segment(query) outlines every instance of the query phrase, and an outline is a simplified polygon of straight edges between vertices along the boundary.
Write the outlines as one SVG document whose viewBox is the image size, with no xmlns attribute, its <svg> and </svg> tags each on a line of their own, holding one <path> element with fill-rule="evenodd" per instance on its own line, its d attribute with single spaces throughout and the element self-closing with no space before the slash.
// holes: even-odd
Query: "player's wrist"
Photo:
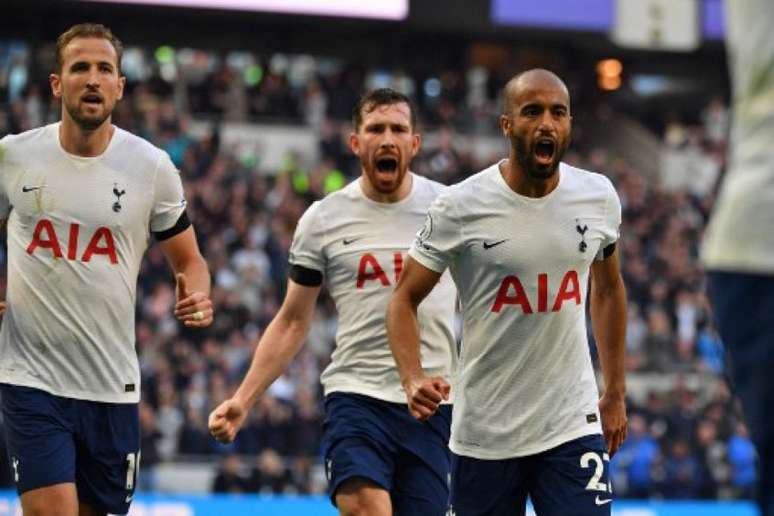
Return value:
<svg viewBox="0 0 774 516">
<path fill-rule="evenodd" d="M 621 385 L 622 386 L 611 385 L 610 387 L 606 387 L 604 391 L 603 395 L 607 400 L 612 401 L 621 401 L 625 400 L 626 394 L 626 390 L 625 386 Z"/>
<path fill-rule="evenodd" d="M 423 380 L 426 376 L 423 370 L 420 367 L 419 369 L 415 369 L 405 374 L 401 375 L 401 384 L 406 388 L 417 383 L 419 381 Z"/>
<path fill-rule="evenodd" d="M 245 393 L 244 393 L 238 391 L 232 396 L 231 401 L 237 405 L 245 412 L 246 412 L 252 407 L 256 400 L 258 396 L 249 396 Z"/>
</svg>

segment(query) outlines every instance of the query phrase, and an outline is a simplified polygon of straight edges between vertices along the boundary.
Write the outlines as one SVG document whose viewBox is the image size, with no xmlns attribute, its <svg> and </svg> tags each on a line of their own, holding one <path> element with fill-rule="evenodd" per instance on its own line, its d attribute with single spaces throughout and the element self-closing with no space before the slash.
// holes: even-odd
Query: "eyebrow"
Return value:
<svg viewBox="0 0 774 516">
<path fill-rule="evenodd" d="M 543 103 L 535 101 L 524 104 L 521 106 L 520 110 L 536 107 L 543 108 L 546 106 Z M 569 110 L 569 105 L 561 102 L 557 102 L 549 105 L 549 109 L 555 109 L 559 108 L 562 109 Z"/>
<path fill-rule="evenodd" d="M 90 62 L 83 60 L 79 60 L 71 64 L 69 68 L 71 69 L 77 66 L 84 66 L 82 65 L 90 66 Z M 99 61 L 98 63 L 97 61 L 97 66 L 109 66 L 110 68 L 114 68 L 115 66 L 114 64 L 108 61 Z"/>
</svg>

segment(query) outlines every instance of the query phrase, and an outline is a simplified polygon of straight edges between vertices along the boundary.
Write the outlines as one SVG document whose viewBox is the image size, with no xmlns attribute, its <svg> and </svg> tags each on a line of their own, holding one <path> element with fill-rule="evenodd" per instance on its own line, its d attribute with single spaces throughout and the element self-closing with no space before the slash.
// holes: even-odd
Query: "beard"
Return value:
<svg viewBox="0 0 774 516">
<path fill-rule="evenodd" d="M 539 180 L 545 180 L 551 177 L 555 174 L 564 155 L 569 145 L 569 141 L 557 141 L 554 156 L 552 162 L 546 165 L 538 163 L 535 159 L 535 148 L 534 143 L 531 147 L 527 145 L 526 138 L 515 136 L 511 138 L 514 145 L 515 143 L 517 161 L 522 169 L 530 179 Z"/>
<path fill-rule="evenodd" d="M 77 104 L 74 105 L 67 102 L 63 102 L 66 109 L 72 120 L 84 131 L 93 131 L 99 128 L 104 122 L 110 118 L 113 110 L 113 106 L 108 106 L 103 102 L 103 111 L 98 115 L 84 115 Z"/>
</svg>

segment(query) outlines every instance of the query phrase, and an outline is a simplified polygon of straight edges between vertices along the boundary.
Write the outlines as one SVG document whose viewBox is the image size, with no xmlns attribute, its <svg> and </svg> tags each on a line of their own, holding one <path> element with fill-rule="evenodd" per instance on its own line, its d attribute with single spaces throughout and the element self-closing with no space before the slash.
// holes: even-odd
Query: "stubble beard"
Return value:
<svg viewBox="0 0 774 516">
<path fill-rule="evenodd" d="M 88 132 L 95 131 L 105 123 L 112 115 L 113 108 L 107 109 L 107 108 L 103 100 L 103 116 L 83 116 L 80 111 L 78 105 L 71 105 L 70 103 L 64 102 L 65 108 L 71 118 L 81 130 Z"/>
</svg>

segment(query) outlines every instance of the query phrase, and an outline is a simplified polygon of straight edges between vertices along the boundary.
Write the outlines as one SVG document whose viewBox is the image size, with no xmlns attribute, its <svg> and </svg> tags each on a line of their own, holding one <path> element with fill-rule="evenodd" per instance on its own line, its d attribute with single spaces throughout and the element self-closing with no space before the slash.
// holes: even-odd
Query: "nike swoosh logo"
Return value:
<svg viewBox="0 0 774 516">
<path fill-rule="evenodd" d="M 41 186 L 33 186 L 31 187 L 27 186 L 23 186 L 22 188 L 22 192 L 26 193 L 31 191 L 38 190 L 42 188 Z"/>
<path fill-rule="evenodd" d="M 612 500 L 611 498 L 605 499 L 600 499 L 600 497 L 598 494 L 595 499 L 595 504 L 598 506 L 604 505 L 611 502 Z"/>
<path fill-rule="evenodd" d="M 125 499 L 125 503 L 130 503 L 132 501 L 133 497 L 133 495 L 127 495 Z"/>
<path fill-rule="evenodd" d="M 346 238 L 342 240 L 343 245 L 347 246 L 357 241 L 362 239 L 362 237 L 357 237 L 359 238 L 346 239 Z"/>
<path fill-rule="evenodd" d="M 486 250 L 501 244 L 507 241 L 507 239 L 502 240 L 491 243 L 485 242 L 483 242 L 483 248 Z"/>
</svg>

